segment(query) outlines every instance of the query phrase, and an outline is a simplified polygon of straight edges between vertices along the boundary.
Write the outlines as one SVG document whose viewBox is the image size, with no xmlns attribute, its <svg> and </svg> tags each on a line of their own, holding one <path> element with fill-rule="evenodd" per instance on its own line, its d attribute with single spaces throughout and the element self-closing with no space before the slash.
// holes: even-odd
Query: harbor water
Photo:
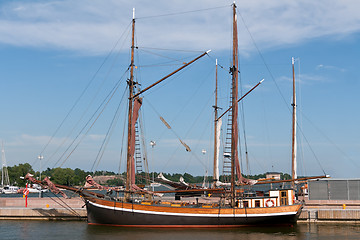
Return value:
<svg viewBox="0 0 360 240">
<path fill-rule="evenodd" d="M 74 240 L 81 239 L 130 239 L 134 240 L 139 239 L 174 240 L 188 240 L 196 239 L 217 240 L 221 239 L 228 240 L 239 240 L 243 239 L 250 240 L 271 240 L 306 239 L 333 240 L 360 239 L 360 225 L 343 223 L 313 223 L 309 224 L 305 223 L 300 223 L 292 227 L 266 227 L 258 228 L 254 227 L 250 228 L 218 229 L 167 229 L 159 228 L 155 229 L 137 228 L 128 228 L 101 226 L 92 226 L 83 221 L 37 221 L 15 220 L 0 220 L 0 239 L 4 240 L 21 239 L 70 239 Z"/>
</svg>

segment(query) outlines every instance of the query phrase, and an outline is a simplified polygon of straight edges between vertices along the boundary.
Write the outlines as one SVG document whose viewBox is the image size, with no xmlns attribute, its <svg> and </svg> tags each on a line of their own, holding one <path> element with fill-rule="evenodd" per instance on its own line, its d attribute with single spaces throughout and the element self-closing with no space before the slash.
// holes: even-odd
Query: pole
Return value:
<svg viewBox="0 0 360 240">
<path fill-rule="evenodd" d="M 217 144 L 218 139 L 218 135 L 217 130 L 218 122 L 217 118 L 218 114 L 218 108 L 217 104 L 218 98 L 218 69 L 217 58 L 216 61 L 216 77 L 215 81 L 216 85 L 215 90 L 215 99 L 214 112 L 215 110 L 214 117 L 215 118 L 214 125 L 214 164 L 213 169 L 214 167 L 213 178 L 214 186 L 219 179 L 218 160 L 218 151 L 217 147 L 218 143 Z"/>
<path fill-rule="evenodd" d="M 151 154 L 151 160 L 154 161 L 154 156 L 153 154 L 154 148 L 156 144 L 156 142 L 152 140 L 151 142 L 150 140 L 151 149 L 152 147 Z M 153 184 L 152 187 L 153 193 L 154 191 L 154 182 L 155 184 L 154 179 L 154 171 L 152 174 L 153 176 L 152 175 L 153 180 L 152 178 L 152 183 L 150 183 L 150 185 Z"/>
<path fill-rule="evenodd" d="M 292 119 L 292 179 L 296 179 L 297 177 L 297 161 L 296 157 L 297 153 L 296 131 L 296 99 L 295 80 L 294 62 L 294 58 L 292 58 L 292 65 L 293 85 L 293 99 L 292 106 L 293 110 Z M 293 187 L 295 187 L 295 181 L 293 181 L 292 184 Z"/>
<path fill-rule="evenodd" d="M 25 207 L 29 206 L 28 205 L 28 192 L 29 194 L 28 189 L 28 183 L 26 183 L 26 187 L 24 191 L 25 199 Z"/>
<path fill-rule="evenodd" d="M 41 161 L 44 157 L 41 155 L 38 156 L 38 157 L 40 164 L 40 176 L 39 180 L 42 181 L 41 177 L 42 169 Z M 42 198 L 42 194 L 41 187 L 39 184 L 39 198 Z"/>
</svg>

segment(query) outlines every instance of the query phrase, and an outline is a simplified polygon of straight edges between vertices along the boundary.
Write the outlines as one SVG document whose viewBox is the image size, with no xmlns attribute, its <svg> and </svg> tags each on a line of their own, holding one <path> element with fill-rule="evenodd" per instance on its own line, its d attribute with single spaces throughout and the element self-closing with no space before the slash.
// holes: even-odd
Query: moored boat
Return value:
<svg viewBox="0 0 360 240">
<path fill-rule="evenodd" d="M 172 183 L 177 189 L 168 192 L 175 193 L 175 199 L 161 196 L 161 192 L 153 192 L 142 189 L 135 184 L 135 162 L 134 158 L 135 146 L 135 125 L 142 102 L 141 94 L 164 80 L 169 76 L 184 68 L 209 53 L 209 50 L 152 85 L 135 93 L 134 68 L 134 51 L 136 47 L 134 43 L 135 23 L 135 15 L 132 20 L 132 34 L 130 76 L 127 83 L 129 88 L 128 105 L 127 172 L 125 189 L 103 188 L 110 191 L 112 190 L 124 193 L 121 197 L 97 193 L 87 190 L 57 185 L 47 181 L 48 186 L 53 189 L 57 187 L 67 189 L 78 193 L 83 197 L 87 209 L 88 223 L 92 224 L 134 227 L 236 227 L 252 225 L 290 225 L 295 224 L 304 204 L 297 201 L 294 189 L 271 190 L 260 196 L 249 196 L 240 188 L 245 185 L 254 185 L 256 181 L 244 178 L 241 174 L 238 156 L 238 103 L 242 98 L 238 100 L 238 59 L 237 24 L 236 6 L 234 2 L 232 6 L 233 14 L 233 48 L 232 65 L 230 69 L 232 80 L 231 106 L 228 110 L 231 115 L 231 152 L 226 155 L 231 162 L 231 181 L 226 184 L 220 182 L 218 173 L 214 166 L 214 186 L 210 189 L 187 185 L 183 182 Z M 191 151 L 189 147 L 180 140 L 185 147 L 187 151 Z M 225 113 L 219 117 L 215 117 L 216 123 Z M 162 179 L 162 184 L 166 183 L 167 179 Z M 41 183 L 28 177 L 33 182 Z M 161 119 L 166 126 L 165 120 Z M 198 195 L 206 197 L 198 197 Z"/>
<path fill-rule="evenodd" d="M 5 194 L 14 194 L 18 193 L 19 187 L 15 186 L 6 185 L 2 187 L 1 186 L 0 193 Z"/>
<path fill-rule="evenodd" d="M 2 151 L 1 149 L 2 154 L 2 158 L 1 177 L 1 182 L 0 193 L 5 194 L 16 194 L 19 189 L 19 187 L 10 185 L 10 182 L 7 167 L 5 154 L 4 145 L 2 141 Z"/>
</svg>

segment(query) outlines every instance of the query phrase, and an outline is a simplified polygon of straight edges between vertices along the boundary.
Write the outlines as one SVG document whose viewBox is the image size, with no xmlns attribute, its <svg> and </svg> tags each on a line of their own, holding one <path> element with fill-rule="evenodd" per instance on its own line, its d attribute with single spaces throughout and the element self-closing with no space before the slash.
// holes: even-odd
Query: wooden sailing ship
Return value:
<svg viewBox="0 0 360 240">
<path fill-rule="evenodd" d="M 232 76 L 232 97 L 230 111 L 232 116 L 231 129 L 231 180 L 229 184 L 220 187 L 219 182 L 218 163 L 216 157 L 219 152 L 214 152 L 214 174 L 213 178 L 214 184 L 211 189 L 195 188 L 178 190 L 177 193 L 189 191 L 193 193 L 199 192 L 208 195 L 205 201 L 200 201 L 195 197 L 187 199 L 183 198 L 179 200 L 166 200 L 156 196 L 158 193 L 146 191 L 135 185 L 134 145 L 135 137 L 135 125 L 142 102 L 140 95 L 173 74 L 207 54 L 206 52 L 152 85 L 136 93 L 134 91 L 135 84 L 134 79 L 134 49 L 135 15 L 132 21 L 132 38 L 130 72 L 128 83 L 129 89 L 128 121 L 127 156 L 127 169 L 126 184 L 123 197 L 112 197 L 87 190 L 58 185 L 47 182 L 49 186 L 55 189 L 59 187 L 78 192 L 84 199 L 86 206 L 89 224 L 110 225 L 129 227 L 236 227 L 252 225 L 290 225 L 295 224 L 304 204 L 296 201 L 294 189 L 272 190 L 262 196 L 247 196 L 237 186 L 255 183 L 250 180 L 244 178 L 241 174 L 238 157 L 238 125 L 237 121 L 238 109 L 238 102 L 242 99 L 238 99 L 238 49 L 236 5 L 233 3 L 233 54 L 230 72 Z M 215 132 L 218 127 L 219 122 L 225 113 L 218 117 L 217 110 L 219 110 L 215 101 Z M 218 148 L 215 133 L 215 144 L 214 149 Z M 29 176 L 26 178 L 37 182 Z"/>
</svg>

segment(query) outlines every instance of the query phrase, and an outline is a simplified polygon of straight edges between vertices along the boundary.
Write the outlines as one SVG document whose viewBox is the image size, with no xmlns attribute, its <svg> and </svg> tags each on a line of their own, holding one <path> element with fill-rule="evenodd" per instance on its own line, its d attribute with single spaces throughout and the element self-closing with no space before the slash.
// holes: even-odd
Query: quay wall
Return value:
<svg viewBox="0 0 360 240">
<path fill-rule="evenodd" d="M 300 221 L 317 222 L 328 222 L 333 221 L 346 222 L 344 221 L 358 222 L 360 223 L 360 200 L 306 200 L 304 208 L 299 218 Z"/>
<path fill-rule="evenodd" d="M 62 198 L 64 197 L 59 198 L 55 197 L 50 198 L 50 197 L 41 198 L 31 197 L 33 198 L 28 198 L 27 203 L 28 201 L 28 208 L 64 208 L 67 206 L 73 208 L 82 208 L 85 204 L 82 198 L 80 197 L 76 197 L 68 199 Z M 0 196 L 0 208 L 17 207 L 25 207 L 25 198 L 17 197 L 7 197 L 1 198 Z"/>
<path fill-rule="evenodd" d="M 86 220 L 87 216 L 86 209 L 82 208 L 74 208 L 70 209 L 66 208 L 27 208 L 23 207 L 21 208 L 0 208 L 0 220 L 24 219 L 39 220 Z"/>
<path fill-rule="evenodd" d="M 86 210 L 84 206 L 84 201 L 79 197 L 69 199 L 59 198 L 28 198 L 28 204 L 25 208 L 25 198 L 15 198 L 5 197 L 0 199 L 0 219 L 27 219 L 50 220 L 86 220 L 87 215 Z"/>
<path fill-rule="evenodd" d="M 70 199 L 58 198 L 28 198 L 28 208 L 25 207 L 25 198 L 18 198 L 0 197 L 0 219 L 37 219 L 60 220 L 86 220 L 86 210 L 83 199 L 80 197 L 75 197 Z M 299 218 L 299 222 L 317 222 L 340 221 L 344 222 L 348 221 L 360 223 L 360 201 L 340 200 L 336 201 L 332 200 L 306 200 L 304 208 Z"/>
<path fill-rule="evenodd" d="M 356 209 L 304 209 L 300 215 L 299 220 L 299 221 L 304 222 L 304 221 L 311 222 L 342 222 L 349 221 L 357 223 L 360 223 L 360 210 Z"/>
</svg>

